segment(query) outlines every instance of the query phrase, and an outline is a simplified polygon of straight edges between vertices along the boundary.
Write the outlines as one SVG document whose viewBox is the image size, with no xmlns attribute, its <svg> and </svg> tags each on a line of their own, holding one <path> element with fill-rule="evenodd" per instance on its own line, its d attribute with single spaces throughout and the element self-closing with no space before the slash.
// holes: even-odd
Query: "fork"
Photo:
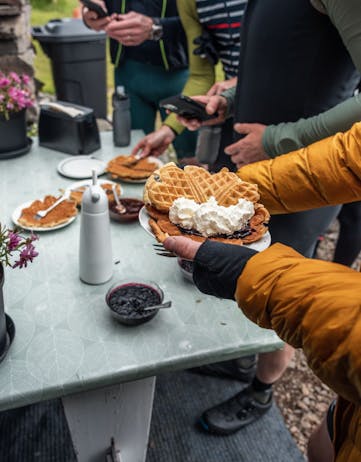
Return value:
<svg viewBox="0 0 361 462">
<path fill-rule="evenodd" d="M 69 197 L 69 192 L 66 192 L 55 202 L 51 206 L 44 210 L 38 210 L 34 216 L 35 219 L 39 220 L 43 218 L 51 211 L 55 208 L 62 202 L 68 199 Z"/>
<path fill-rule="evenodd" d="M 157 255 L 168 257 L 177 257 L 177 255 L 173 252 L 166 250 L 163 244 L 159 243 L 156 244 L 153 244 L 153 246 L 155 250 Z"/>
<path fill-rule="evenodd" d="M 133 156 L 132 155 L 128 156 L 128 157 L 127 161 L 123 163 L 124 166 L 129 167 L 133 166 L 138 163 L 139 160 L 141 160 L 141 153 L 138 153 Z"/>
</svg>

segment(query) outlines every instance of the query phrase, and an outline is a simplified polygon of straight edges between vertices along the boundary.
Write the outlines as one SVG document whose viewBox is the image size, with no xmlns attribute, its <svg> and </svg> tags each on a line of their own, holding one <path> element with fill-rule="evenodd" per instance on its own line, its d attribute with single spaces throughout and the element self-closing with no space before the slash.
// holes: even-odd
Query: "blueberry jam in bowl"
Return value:
<svg viewBox="0 0 361 462">
<path fill-rule="evenodd" d="M 131 281 L 122 281 L 115 284 L 108 290 L 106 297 L 106 302 L 109 307 L 113 317 L 123 324 L 130 326 L 134 326 L 142 324 L 150 320 L 158 313 L 159 309 L 149 309 L 145 310 L 144 308 L 157 305 L 163 302 L 164 294 L 161 288 L 155 283 L 151 281 L 139 280 L 133 280 Z"/>
</svg>

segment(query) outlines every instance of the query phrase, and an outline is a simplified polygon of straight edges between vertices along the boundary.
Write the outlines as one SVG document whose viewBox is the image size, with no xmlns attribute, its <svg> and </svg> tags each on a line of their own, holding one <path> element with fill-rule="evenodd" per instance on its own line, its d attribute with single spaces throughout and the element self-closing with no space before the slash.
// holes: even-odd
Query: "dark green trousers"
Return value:
<svg viewBox="0 0 361 462">
<path fill-rule="evenodd" d="M 170 96 L 181 93 L 184 86 L 188 78 L 188 70 L 184 69 L 169 72 L 160 66 L 155 66 L 143 63 L 134 60 L 126 59 L 119 67 L 115 69 L 115 86 L 124 86 L 126 91 L 130 98 L 131 107 L 132 129 L 141 129 L 147 134 L 155 130 L 155 126 L 156 115 L 159 108 L 159 101 Z M 186 130 L 180 135 L 178 135 L 173 143 L 178 158 L 189 157 L 194 157 L 197 135 L 196 133 Z M 166 119 L 166 113 L 162 109 L 160 112 L 162 120 Z"/>
</svg>

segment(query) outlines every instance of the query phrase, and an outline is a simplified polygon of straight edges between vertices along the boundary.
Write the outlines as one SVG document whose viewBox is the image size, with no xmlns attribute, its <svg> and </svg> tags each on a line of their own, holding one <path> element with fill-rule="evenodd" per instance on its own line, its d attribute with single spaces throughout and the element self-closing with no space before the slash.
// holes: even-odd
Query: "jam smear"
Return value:
<svg viewBox="0 0 361 462">
<path fill-rule="evenodd" d="M 137 214 L 143 206 L 145 204 L 141 201 L 136 199 L 128 198 L 120 198 L 120 203 L 124 206 L 126 210 L 125 214 Z M 119 213 L 116 208 L 116 203 L 112 203 L 110 209 L 115 213 Z"/>
<path fill-rule="evenodd" d="M 113 311 L 123 316 L 126 316 L 130 318 L 139 318 L 150 315 L 154 311 L 152 310 L 143 311 L 145 307 L 149 307 L 161 303 L 161 296 L 156 290 L 149 286 L 138 284 L 127 284 L 114 289 L 110 294 L 108 300 L 108 304 Z"/>
<path fill-rule="evenodd" d="M 242 230 L 235 231 L 232 235 L 226 234 L 220 234 L 215 237 L 217 237 L 225 239 L 241 239 L 252 234 L 252 230 L 250 226 L 246 225 Z M 202 234 L 195 230 L 190 230 L 180 227 L 182 226 L 177 225 L 179 229 L 180 229 L 182 233 L 187 234 L 193 235 L 202 236 Z M 215 236 L 211 236 L 209 237 L 213 237 Z"/>
</svg>

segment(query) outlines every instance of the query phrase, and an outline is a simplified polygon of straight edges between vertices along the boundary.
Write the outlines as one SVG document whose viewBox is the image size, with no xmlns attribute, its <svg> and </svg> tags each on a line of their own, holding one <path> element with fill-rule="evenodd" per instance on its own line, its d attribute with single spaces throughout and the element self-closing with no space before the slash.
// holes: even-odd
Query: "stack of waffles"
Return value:
<svg viewBox="0 0 361 462">
<path fill-rule="evenodd" d="M 107 171 L 110 175 L 112 179 L 116 179 L 132 181 L 137 181 L 146 180 L 155 170 L 159 165 L 159 164 L 155 162 L 148 158 L 138 159 L 132 156 L 125 156 L 121 155 L 113 159 L 108 163 L 107 167 Z"/>
<path fill-rule="evenodd" d="M 185 230 L 172 223 L 169 219 L 169 210 L 175 200 L 181 197 L 194 200 L 198 204 L 206 202 L 212 195 L 216 200 L 218 205 L 226 207 L 237 204 L 240 198 L 253 202 L 255 212 L 249 221 L 246 233 L 237 233 L 233 236 L 213 236 L 208 239 L 239 245 L 252 243 L 260 239 L 268 230 L 269 213 L 263 205 L 258 202 L 260 198 L 257 185 L 244 182 L 234 173 L 225 168 L 215 174 L 211 174 L 203 168 L 195 166 L 187 166 L 183 169 L 178 168 L 174 163 L 169 163 L 154 171 L 146 182 L 144 192 L 144 201 L 150 218 L 149 224 L 158 241 L 162 242 L 169 236 L 185 235 L 190 238 L 199 241 L 205 241 L 206 237 Z"/>
</svg>

